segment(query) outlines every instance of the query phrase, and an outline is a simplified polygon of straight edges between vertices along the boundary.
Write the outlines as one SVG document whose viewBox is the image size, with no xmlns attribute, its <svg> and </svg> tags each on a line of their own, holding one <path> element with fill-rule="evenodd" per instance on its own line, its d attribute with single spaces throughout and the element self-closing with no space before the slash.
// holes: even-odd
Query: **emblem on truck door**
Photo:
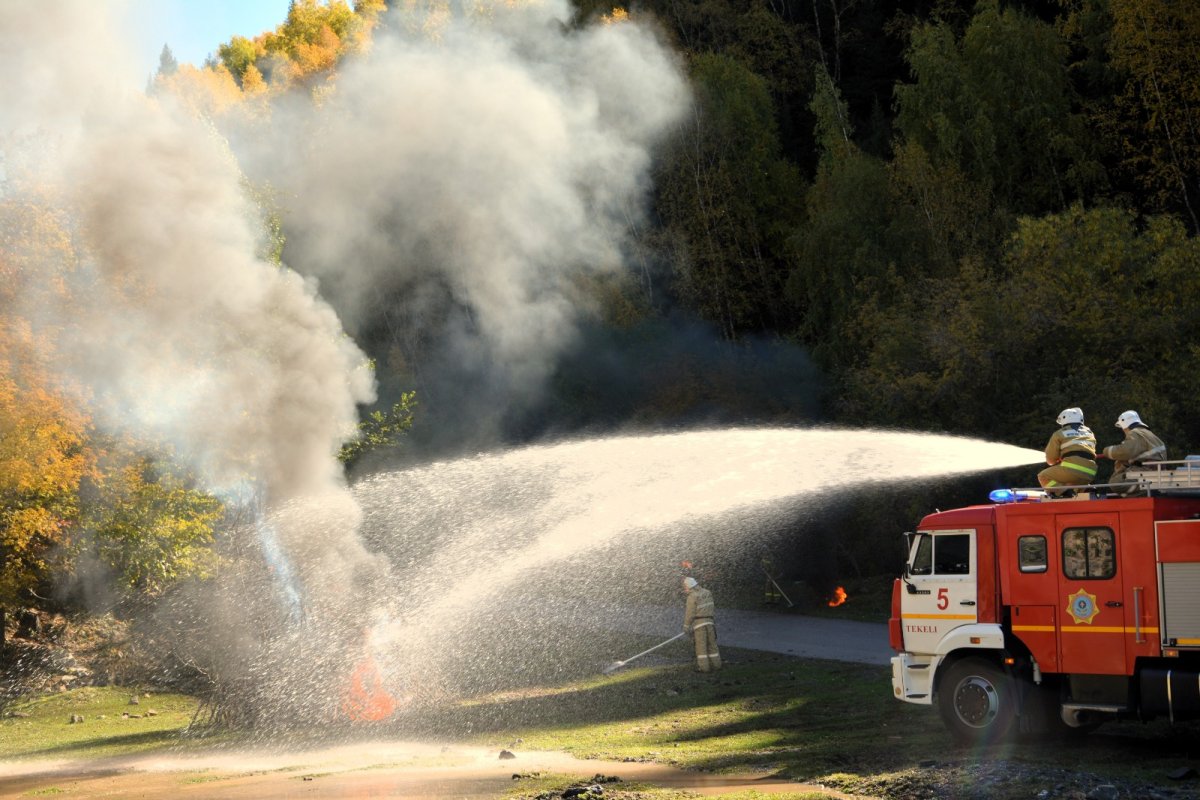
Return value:
<svg viewBox="0 0 1200 800">
<path fill-rule="evenodd" d="M 1077 624 L 1082 623 L 1091 624 L 1095 615 L 1099 613 L 1096 603 L 1096 595 L 1090 594 L 1081 588 L 1075 593 L 1068 596 L 1067 612 L 1072 616 Z"/>
</svg>

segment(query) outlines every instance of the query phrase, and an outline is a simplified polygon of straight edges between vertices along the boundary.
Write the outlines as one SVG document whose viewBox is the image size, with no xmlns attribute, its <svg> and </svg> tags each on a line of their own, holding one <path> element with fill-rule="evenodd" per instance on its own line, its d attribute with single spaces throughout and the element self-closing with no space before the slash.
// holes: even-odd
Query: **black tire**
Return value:
<svg viewBox="0 0 1200 800">
<path fill-rule="evenodd" d="M 1016 695 L 1010 678 L 995 664 L 980 658 L 968 657 L 955 662 L 948 667 L 944 676 L 940 679 L 937 697 L 939 711 L 945 724 L 959 742 L 973 745 L 994 743 L 1004 739 L 1011 733 L 1016 715 Z"/>
</svg>

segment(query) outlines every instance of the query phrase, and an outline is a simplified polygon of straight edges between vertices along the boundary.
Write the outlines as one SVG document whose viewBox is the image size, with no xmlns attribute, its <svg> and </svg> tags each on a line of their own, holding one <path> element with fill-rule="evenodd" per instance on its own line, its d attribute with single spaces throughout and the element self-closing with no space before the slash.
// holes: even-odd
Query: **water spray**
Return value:
<svg viewBox="0 0 1200 800">
<path fill-rule="evenodd" d="M 703 536 L 706 546 L 734 549 L 804 507 L 871 486 L 937 479 L 1042 462 L 1042 451 L 952 436 L 875 430 L 772 428 L 739 428 L 568 441 L 444 461 L 364 479 L 352 488 L 363 509 L 366 537 L 388 554 L 397 569 L 396 600 L 405 613 L 375 626 L 372 640 L 405 658 L 394 667 L 381 663 L 389 683 L 415 679 L 412 695 L 420 699 L 428 682 L 486 683 L 497 673 L 525 668 L 529 648 L 539 647 L 544 661 L 569 660 L 587 642 L 547 632 L 546 626 L 569 625 L 573 630 L 608 629 L 598 598 L 607 595 L 612 615 L 622 614 L 621 604 L 644 603 L 655 587 L 599 576 L 581 580 L 599 554 L 633 576 L 658 545 L 669 551 L 673 538 Z M 821 470 L 808 469 L 803 462 L 810 453 L 821 453 Z M 485 658 L 481 660 L 480 641 L 492 641 Z M 643 654 L 610 665 L 616 670 Z"/>
</svg>

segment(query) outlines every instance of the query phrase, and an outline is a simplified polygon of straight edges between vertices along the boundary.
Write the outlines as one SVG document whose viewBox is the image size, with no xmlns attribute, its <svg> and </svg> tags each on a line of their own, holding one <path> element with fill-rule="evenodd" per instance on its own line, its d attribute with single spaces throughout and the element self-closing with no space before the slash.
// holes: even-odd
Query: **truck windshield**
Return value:
<svg viewBox="0 0 1200 800">
<path fill-rule="evenodd" d="M 932 575 L 933 557 L 933 537 L 925 533 L 917 533 L 916 538 L 916 543 L 912 551 L 912 558 L 910 568 L 910 575 Z"/>
<path fill-rule="evenodd" d="M 970 575 L 970 536 L 966 532 L 936 534 L 918 533 L 912 552 L 909 572 L 913 575 Z"/>
</svg>

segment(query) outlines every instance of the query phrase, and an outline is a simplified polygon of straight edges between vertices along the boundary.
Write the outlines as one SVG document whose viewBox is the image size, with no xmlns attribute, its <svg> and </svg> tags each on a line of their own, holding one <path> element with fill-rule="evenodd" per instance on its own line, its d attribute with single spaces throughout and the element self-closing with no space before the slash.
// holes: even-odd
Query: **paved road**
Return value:
<svg viewBox="0 0 1200 800">
<path fill-rule="evenodd" d="M 722 609 L 718 607 L 716 617 L 719 644 L 727 646 L 782 653 L 803 657 L 886 665 L 893 654 L 889 646 L 886 624 L 849 621 L 803 616 L 780 612 Z M 680 632 L 683 612 L 682 603 L 679 607 L 647 606 L 621 609 L 612 613 L 606 622 L 611 629 L 666 638 Z"/>
</svg>

